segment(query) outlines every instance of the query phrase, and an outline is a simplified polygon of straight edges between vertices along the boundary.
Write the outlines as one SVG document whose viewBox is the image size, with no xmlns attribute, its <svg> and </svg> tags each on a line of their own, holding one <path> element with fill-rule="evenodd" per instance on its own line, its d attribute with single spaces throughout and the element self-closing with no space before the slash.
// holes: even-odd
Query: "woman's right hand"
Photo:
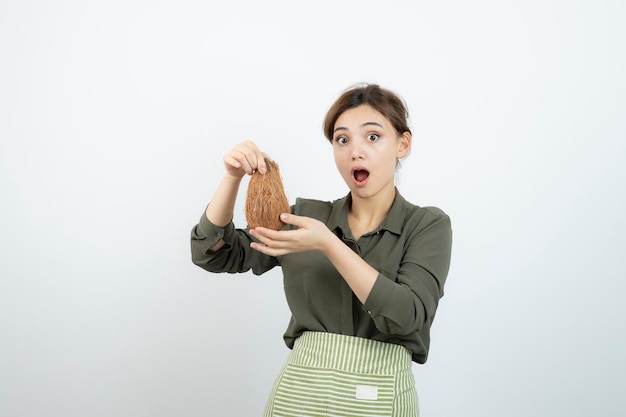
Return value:
<svg viewBox="0 0 626 417">
<path fill-rule="evenodd" d="M 251 175 L 258 170 L 260 173 L 265 174 L 267 169 L 266 167 L 265 158 L 269 159 L 266 154 L 260 151 L 256 144 L 250 141 L 246 141 L 237 145 L 223 157 L 224 164 L 227 174 L 234 179 L 239 180 L 246 174 Z"/>
</svg>

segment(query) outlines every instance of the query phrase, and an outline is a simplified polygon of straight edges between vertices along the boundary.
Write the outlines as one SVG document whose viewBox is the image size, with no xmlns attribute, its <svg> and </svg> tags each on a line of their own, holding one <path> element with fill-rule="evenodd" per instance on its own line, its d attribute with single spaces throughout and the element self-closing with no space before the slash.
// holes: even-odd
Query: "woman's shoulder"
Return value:
<svg viewBox="0 0 626 417">
<path fill-rule="evenodd" d="M 329 201 L 307 198 L 297 198 L 294 206 L 292 206 L 292 212 L 297 215 L 305 216 L 315 218 L 324 222 L 331 221 L 334 223 L 338 223 L 340 218 L 344 217 L 346 215 L 348 207 L 348 196 L 343 196 L 345 197 L 335 200 Z"/>
<path fill-rule="evenodd" d="M 412 217 L 416 216 L 420 218 L 424 217 L 428 219 L 449 219 L 448 214 L 441 208 L 437 206 L 422 206 L 409 202 L 400 195 L 400 202 L 408 216 L 406 217 Z"/>
<path fill-rule="evenodd" d="M 327 201 L 315 199 L 299 197 L 296 200 L 294 207 L 294 214 L 302 214 L 312 212 L 330 212 L 335 205 L 336 201 Z"/>
<path fill-rule="evenodd" d="M 440 207 L 434 206 L 414 206 L 414 211 L 424 213 L 425 216 L 428 216 L 436 219 L 443 218 L 449 218 L 448 214 L 442 209 Z"/>
<path fill-rule="evenodd" d="M 452 231 L 452 225 L 450 217 L 444 210 L 437 206 L 421 206 L 411 203 L 405 202 L 404 207 L 405 213 L 401 229 L 403 234 L 416 238 L 420 236 L 436 236 L 437 241 L 444 242 L 448 241 Z"/>
</svg>

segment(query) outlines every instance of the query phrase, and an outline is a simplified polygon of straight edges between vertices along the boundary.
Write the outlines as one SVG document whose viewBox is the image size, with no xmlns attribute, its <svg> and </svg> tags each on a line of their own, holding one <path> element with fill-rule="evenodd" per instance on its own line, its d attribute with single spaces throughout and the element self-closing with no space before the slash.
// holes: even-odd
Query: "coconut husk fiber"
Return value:
<svg viewBox="0 0 626 417">
<path fill-rule="evenodd" d="M 250 228 L 263 227 L 275 230 L 280 230 L 285 225 L 280 219 L 280 213 L 289 213 L 290 207 L 284 189 L 278 165 L 273 161 L 266 159 L 267 172 L 264 175 L 257 171 L 251 176 L 248 187 L 246 198 L 245 207 L 246 219 Z"/>
</svg>

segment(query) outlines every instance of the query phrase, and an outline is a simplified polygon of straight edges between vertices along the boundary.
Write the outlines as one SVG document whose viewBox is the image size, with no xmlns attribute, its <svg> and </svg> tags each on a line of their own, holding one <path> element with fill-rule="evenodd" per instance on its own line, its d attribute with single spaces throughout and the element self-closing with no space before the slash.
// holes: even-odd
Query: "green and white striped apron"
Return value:
<svg viewBox="0 0 626 417">
<path fill-rule="evenodd" d="M 322 332 L 305 332 L 296 341 L 285 366 L 274 384 L 265 412 L 264 417 L 415 417 L 419 416 L 418 401 L 412 369 L 411 353 L 403 346 L 376 341 L 369 339 Z"/>
</svg>

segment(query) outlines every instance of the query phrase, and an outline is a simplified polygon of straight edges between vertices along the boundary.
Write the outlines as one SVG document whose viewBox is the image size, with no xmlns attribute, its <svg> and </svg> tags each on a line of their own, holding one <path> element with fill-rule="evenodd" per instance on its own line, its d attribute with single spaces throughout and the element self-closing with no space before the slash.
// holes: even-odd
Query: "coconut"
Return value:
<svg viewBox="0 0 626 417">
<path fill-rule="evenodd" d="M 280 219 L 280 213 L 289 213 L 290 209 L 288 200 L 285 194 L 281 176 L 278 165 L 273 161 L 265 159 L 267 171 L 264 175 L 257 171 L 251 176 L 247 191 L 245 207 L 246 219 L 250 228 L 263 227 L 275 230 L 281 230 L 285 224 Z"/>
</svg>

